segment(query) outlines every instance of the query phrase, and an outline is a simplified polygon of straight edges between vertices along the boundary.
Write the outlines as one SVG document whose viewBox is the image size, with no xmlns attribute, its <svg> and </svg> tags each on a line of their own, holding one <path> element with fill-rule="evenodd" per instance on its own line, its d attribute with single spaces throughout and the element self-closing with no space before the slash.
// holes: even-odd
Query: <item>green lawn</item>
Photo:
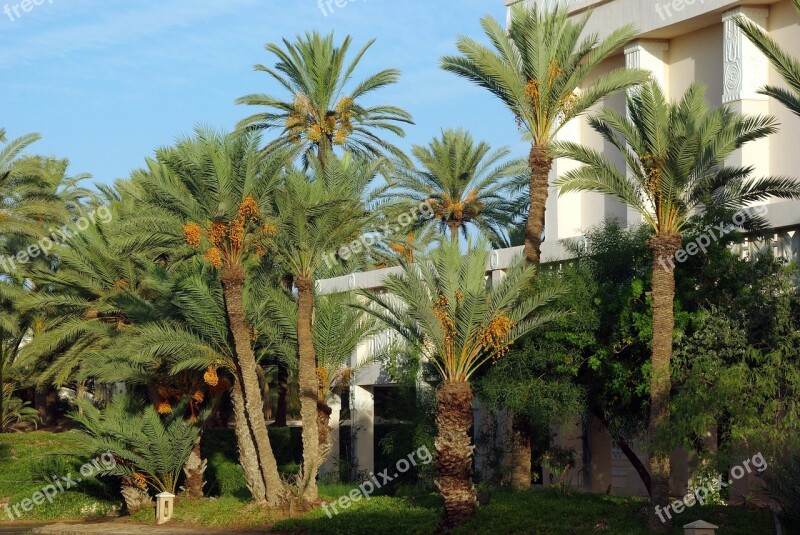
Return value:
<svg viewBox="0 0 800 535">
<path fill-rule="evenodd" d="M 0 434 L 0 518 L 7 523 L 10 519 L 4 506 L 8 505 L 13 515 L 13 505 L 20 504 L 16 510 L 21 514 L 16 519 L 25 521 L 78 519 L 105 516 L 115 507 L 119 507 L 118 492 L 114 485 L 108 481 L 81 477 L 79 470 L 83 462 L 68 454 L 74 443 L 74 432 L 56 434 L 46 432 Z M 63 491 L 55 495 L 51 502 L 46 500 L 40 504 L 34 504 L 30 511 L 24 512 L 21 506 L 24 499 L 33 500 L 36 493 L 51 484 L 53 476 L 65 478 L 71 475 L 73 484 L 71 489 L 66 489 L 66 483 L 61 479 Z"/>
<path fill-rule="evenodd" d="M 285 514 L 262 510 L 247 503 L 241 470 L 231 459 L 232 452 L 225 451 L 217 455 L 210 455 L 209 487 L 220 496 L 198 500 L 179 499 L 176 503 L 174 523 L 178 525 L 249 530 L 271 526 L 274 532 L 302 535 L 387 534 L 433 535 L 441 517 L 441 499 L 434 493 L 417 493 L 407 487 L 394 488 L 396 496 L 378 496 L 356 502 L 348 509 L 330 517 L 320 508 L 301 517 L 284 520 Z M 525 493 L 496 492 L 490 505 L 480 509 L 476 519 L 456 531 L 456 535 L 498 534 L 577 535 L 647 535 L 644 518 L 646 501 L 639 499 L 582 494 L 567 497 L 548 491 L 533 491 Z M 0 434 L 0 506 L 17 503 L 32 496 L 48 483 L 46 477 L 65 476 L 71 472 L 77 477 L 81 461 L 68 454 L 74 437 L 72 432 L 57 434 L 37 432 L 26 434 Z M 118 490 L 112 482 L 89 478 L 83 480 L 74 488 L 57 495 L 51 503 L 46 502 L 21 516 L 21 520 L 63 520 L 88 518 L 106 515 L 119 505 Z M 682 533 L 680 526 L 700 518 L 721 526 L 720 535 L 767 535 L 774 532 L 770 515 L 765 512 L 732 507 L 693 507 L 677 517 L 675 535 Z M 320 485 L 320 492 L 324 500 L 331 502 L 349 493 L 356 485 Z M 153 512 L 149 510 L 121 520 L 127 522 L 152 523 Z M 226 437 L 215 436 L 208 445 L 227 443 Z M 3 521 L 8 521 L 4 508 L 0 507 Z"/>
</svg>

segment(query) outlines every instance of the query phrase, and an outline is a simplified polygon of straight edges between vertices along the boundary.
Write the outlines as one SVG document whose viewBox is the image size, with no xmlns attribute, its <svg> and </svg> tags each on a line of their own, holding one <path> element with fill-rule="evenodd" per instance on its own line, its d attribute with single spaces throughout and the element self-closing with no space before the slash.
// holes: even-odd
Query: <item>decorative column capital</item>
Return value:
<svg viewBox="0 0 800 535">
<path fill-rule="evenodd" d="M 765 29 L 769 13 L 769 8 L 748 6 L 741 6 L 728 11 L 722 14 L 724 39 L 723 56 L 724 63 L 723 104 L 743 100 L 767 100 L 766 96 L 757 93 L 768 81 L 768 60 L 746 37 L 736 23 L 736 19 L 741 17 Z"/>
</svg>

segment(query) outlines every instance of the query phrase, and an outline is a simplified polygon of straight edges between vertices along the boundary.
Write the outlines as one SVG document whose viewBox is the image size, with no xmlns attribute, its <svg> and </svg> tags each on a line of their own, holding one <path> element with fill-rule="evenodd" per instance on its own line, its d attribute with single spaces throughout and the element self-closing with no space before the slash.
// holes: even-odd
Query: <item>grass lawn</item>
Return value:
<svg viewBox="0 0 800 535">
<path fill-rule="evenodd" d="M 82 464 L 81 460 L 69 454 L 74 442 L 74 432 L 58 433 L 40 432 L 0 434 L 0 514 L 0 518 L 6 522 L 10 521 L 5 505 L 13 512 L 13 506 L 19 504 L 17 511 L 21 514 L 13 520 L 29 521 L 40 520 L 70 520 L 105 516 L 119 506 L 118 491 L 110 481 L 87 477 L 82 477 L 79 471 Z M 61 480 L 64 491 L 57 494 L 52 500 L 33 506 L 30 511 L 24 512 L 20 503 L 25 499 L 33 500 L 36 493 L 52 483 L 53 475 L 60 479 L 71 475 L 73 484 L 68 490 L 65 482 Z"/>
<path fill-rule="evenodd" d="M 180 499 L 176 502 L 174 525 L 242 530 L 264 529 L 272 526 L 272 532 L 297 535 L 396 534 L 426 535 L 434 533 L 441 517 L 442 502 L 436 493 L 419 493 L 402 486 L 394 488 L 396 496 L 379 496 L 353 503 L 351 507 L 330 518 L 321 508 L 299 517 L 287 519 L 285 513 L 263 510 L 248 503 L 241 470 L 230 458 L 231 452 L 209 456 L 209 488 L 220 496 L 196 500 Z M 475 520 L 455 531 L 455 535 L 501 534 L 572 535 L 594 535 L 598 533 L 613 535 L 647 535 L 644 517 L 646 502 L 641 499 L 579 494 L 567 497 L 548 491 L 517 493 L 500 491 L 494 493 L 492 503 L 480 509 Z M 65 476 L 71 472 L 77 479 L 81 462 L 68 454 L 73 441 L 73 432 L 58 434 L 36 432 L 25 434 L 0 434 L 0 515 L 5 523 L 9 520 L 3 507 L 31 497 L 49 482 L 47 477 Z M 20 520 L 75 520 L 106 515 L 119 505 L 118 488 L 109 480 L 83 479 L 77 486 L 57 495 L 51 503 L 46 502 L 21 515 Z M 677 517 L 675 535 L 682 533 L 680 526 L 700 518 L 719 525 L 721 535 L 768 535 L 774 532 L 771 517 L 768 513 L 735 507 L 693 507 Z M 324 501 L 332 502 L 351 492 L 355 484 L 320 485 L 320 493 Z M 147 510 L 119 521 L 152 524 L 153 510 Z"/>
</svg>

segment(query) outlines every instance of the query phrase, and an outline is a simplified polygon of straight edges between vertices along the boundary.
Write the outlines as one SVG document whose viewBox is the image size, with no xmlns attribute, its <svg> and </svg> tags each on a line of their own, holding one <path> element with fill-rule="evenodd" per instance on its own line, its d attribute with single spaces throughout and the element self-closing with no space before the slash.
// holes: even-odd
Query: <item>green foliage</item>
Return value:
<svg viewBox="0 0 800 535">
<path fill-rule="evenodd" d="M 547 146 L 561 128 L 572 119 L 581 115 L 606 96 L 646 80 L 647 72 L 639 69 L 616 69 L 599 76 L 576 96 L 575 90 L 585 82 L 598 65 L 629 41 L 636 33 L 632 25 L 611 31 L 602 41 L 597 34 L 583 34 L 590 14 L 576 19 L 570 16 L 566 7 L 560 4 L 554 9 L 543 8 L 534 3 L 513 6 L 508 30 L 490 15 L 481 20 L 481 25 L 488 39 L 492 44 L 491 48 L 468 37 L 460 37 L 456 45 L 461 55 L 444 57 L 441 62 L 442 68 L 487 89 L 507 106 L 536 145 Z"/>
<path fill-rule="evenodd" d="M 395 69 L 386 69 L 373 74 L 356 84 L 352 83 L 353 73 L 374 41 L 370 41 L 358 51 L 350 62 L 346 60 L 352 41 L 348 35 L 340 45 L 334 44 L 334 34 L 324 36 L 315 31 L 297 37 L 293 43 L 283 38 L 283 47 L 279 44 L 268 44 L 265 49 L 277 58 L 274 68 L 256 64 L 255 71 L 266 72 L 289 93 L 288 99 L 264 94 L 250 94 L 237 99 L 238 104 L 269 108 L 241 121 L 237 128 L 261 130 L 276 129 L 282 131 L 276 139 L 268 145 L 268 149 L 289 147 L 293 150 L 300 146 L 306 165 L 315 154 L 322 162 L 327 158 L 335 145 L 340 145 L 347 151 L 364 158 L 379 158 L 386 154 L 402 157 L 401 151 L 379 135 L 388 132 L 402 137 L 405 133 L 399 124 L 411 122 L 411 116 L 399 107 L 384 105 L 365 105 L 364 98 L 380 89 L 395 84 L 401 74 Z"/>
<path fill-rule="evenodd" d="M 29 402 L 24 402 L 13 395 L 13 386 L 7 383 L 2 385 L 2 402 L 0 416 L 0 433 L 8 431 L 14 426 L 21 423 L 33 423 L 35 426 L 39 421 L 39 416 L 38 412 L 35 408 L 31 407 Z"/>
<path fill-rule="evenodd" d="M 83 414 L 73 414 L 72 418 L 82 427 L 82 432 L 78 437 L 78 449 L 84 454 L 93 457 L 108 453 L 114 456 L 116 462 L 111 466 L 104 466 L 102 473 L 132 479 L 144 476 L 147 484 L 157 491 L 175 493 L 181 472 L 200 433 L 200 427 L 183 421 L 181 410 L 162 419 L 151 405 L 143 409 L 131 396 L 119 395 L 114 397 L 105 410 L 98 409 L 86 400 L 78 401 Z"/>
<path fill-rule="evenodd" d="M 410 212 L 425 201 L 431 205 L 432 217 L 419 217 L 404 233 L 424 233 L 424 228 L 435 226 L 444 237 L 451 239 L 454 231 L 466 237 L 473 226 L 488 240 L 495 245 L 507 242 L 506 230 L 514 221 L 513 208 L 521 190 L 525 190 L 529 180 L 527 161 L 519 159 L 509 160 L 510 150 L 507 146 L 493 151 L 488 143 L 475 141 L 467 131 L 459 130 L 443 130 L 441 136 L 433 139 L 428 146 L 414 145 L 411 151 L 418 164 L 414 167 L 400 164 L 390 175 L 389 183 L 382 195 L 389 203 L 380 207 L 382 211 L 400 214 Z"/>
<path fill-rule="evenodd" d="M 467 381 L 485 364 L 504 355 L 509 344 L 529 332 L 564 315 L 562 311 L 547 308 L 564 292 L 560 287 L 550 287 L 531 296 L 524 294 L 524 288 L 532 279 L 534 268 L 518 262 L 507 271 L 507 275 L 500 284 L 488 288 L 484 278 L 489 255 L 485 242 L 470 245 L 466 254 L 462 255 L 457 242 L 451 242 L 431 253 L 427 261 L 405 265 L 401 274 L 390 274 L 385 280 L 386 294 L 363 293 L 371 305 L 356 305 L 361 309 L 375 316 L 393 330 L 412 347 L 424 353 L 442 381 Z M 496 329 L 502 323 L 507 329 Z"/>
<path fill-rule="evenodd" d="M 775 464 L 771 465 L 771 472 L 766 476 L 767 492 L 779 505 L 783 524 L 788 533 L 793 533 L 800 529 L 800 455 L 795 454 L 784 463 Z"/>
</svg>

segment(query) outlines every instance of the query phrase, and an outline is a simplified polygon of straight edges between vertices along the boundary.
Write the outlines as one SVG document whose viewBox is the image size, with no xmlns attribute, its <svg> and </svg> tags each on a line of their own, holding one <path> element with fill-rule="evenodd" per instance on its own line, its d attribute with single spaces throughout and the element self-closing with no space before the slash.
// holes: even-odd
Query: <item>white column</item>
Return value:
<svg viewBox="0 0 800 535">
<path fill-rule="evenodd" d="M 668 57 L 669 45 L 667 41 L 639 39 L 626 46 L 624 50 L 625 56 L 626 68 L 632 69 L 637 68 L 650 71 L 654 80 L 660 85 L 666 96 L 670 98 L 669 83 L 669 72 Z M 642 216 L 633 209 L 627 208 L 627 222 L 628 226 L 638 225 L 642 223 Z M 632 89 L 628 92 L 636 90 Z"/>
<path fill-rule="evenodd" d="M 722 14 L 723 36 L 724 85 L 722 102 L 739 112 L 754 115 L 765 115 L 769 113 L 768 96 L 758 94 L 758 90 L 768 84 L 769 66 L 767 59 L 749 40 L 741 31 L 735 21 L 736 17 L 742 17 L 766 29 L 769 9 L 762 7 L 738 7 Z M 769 138 L 748 143 L 729 158 L 727 164 L 738 166 L 753 165 L 756 170 L 753 176 L 767 176 L 770 172 L 769 157 L 770 151 Z"/>
<path fill-rule="evenodd" d="M 352 418 L 351 432 L 353 436 L 354 459 L 356 464 L 355 471 L 374 471 L 374 423 L 375 419 L 373 386 L 365 386 L 355 385 L 351 388 L 352 396 L 351 410 Z"/>
<path fill-rule="evenodd" d="M 546 205 L 545 230 L 545 240 L 552 242 L 571 237 L 579 236 L 583 229 L 583 200 L 588 194 L 584 192 L 572 192 L 559 196 L 556 188 L 552 186 L 553 181 L 567 172 L 581 166 L 577 162 L 565 158 L 555 159 L 549 180 L 551 184 Z M 582 119 L 577 118 L 564 125 L 556 136 L 557 141 L 581 142 Z"/>
<path fill-rule="evenodd" d="M 328 479 L 332 479 L 338 482 L 340 454 L 341 450 L 340 437 L 341 397 L 336 394 L 331 394 L 326 402 L 332 410 L 329 421 L 331 444 L 331 450 L 325 462 L 320 469 L 320 477 L 328 476 Z"/>
</svg>

